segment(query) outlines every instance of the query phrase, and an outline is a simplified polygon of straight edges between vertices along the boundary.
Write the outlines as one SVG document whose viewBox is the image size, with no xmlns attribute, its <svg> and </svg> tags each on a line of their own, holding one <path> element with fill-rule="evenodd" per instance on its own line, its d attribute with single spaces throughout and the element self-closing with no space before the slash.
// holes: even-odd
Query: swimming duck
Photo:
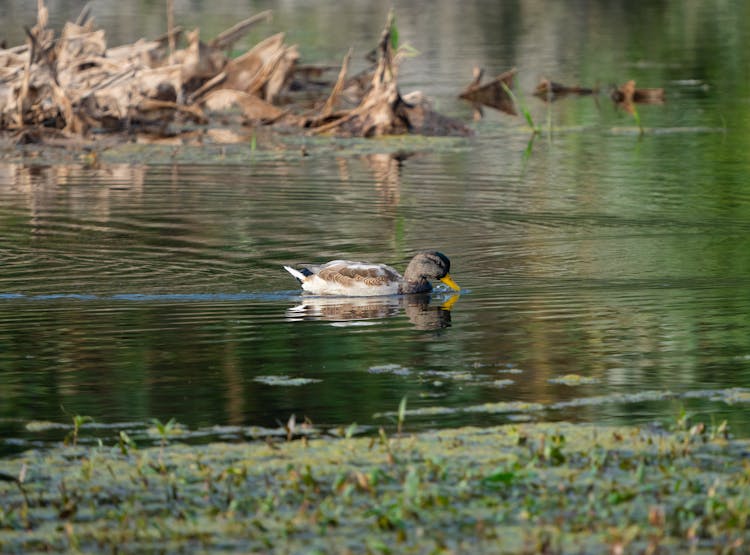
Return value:
<svg viewBox="0 0 750 555">
<path fill-rule="evenodd" d="M 287 266 L 283 267 L 300 282 L 304 290 L 317 295 L 366 296 L 423 293 L 433 290 L 429 279 L 440 280 L 454 290 L 459 291 L 459 287 L 449 275 L 450 261 L 444 254 L 436 251 L 423 251 L 415 255 L 408 265 L 403 276 L 393 268 L 384 264 L 335 260 L 319 266 L 309 266 L 298 270 Z"/>
</svg>

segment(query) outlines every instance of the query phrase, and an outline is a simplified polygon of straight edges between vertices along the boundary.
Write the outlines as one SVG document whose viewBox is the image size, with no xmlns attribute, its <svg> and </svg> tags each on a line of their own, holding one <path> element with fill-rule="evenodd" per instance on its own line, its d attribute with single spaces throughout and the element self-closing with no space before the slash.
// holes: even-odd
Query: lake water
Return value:
<svg viewBox="0 0 750 555">
<path fill-rule="evenodd" d="M 526 2 L 509 4 L 482 2 L 395 5 L 400 35 L 421 53 L 402 66 L 402 92 L 421 88 L 442 112 L 468 121 L 477 133 L 473 138 L 352 140 L 306 137 L 281 139 L 259 131 L 256 149 L 246 144 L 172 151 L 170 146 L 102 153 L 96 165 L 5 145 L 0 173 L 0 453 L 63 437 L 73 415 L 91 416 L 109 439 L 116 429 L 171 417 L 193 430 L 240 434 L 250 426 L 277 427 L 292 415 L 321 427 L 392 425 L 401 399 L 407 397 L 407 429 L 547 419 L 601 422 L 674 423 L 685 410 L 706 423 L 728 420 L 733 433 L 750 436 L 750 48 L 750 16 L 746 3 L 666 3 L 631 11 L 626 4 Z M 285 29 L 309 62 L 336 64 L 350 44 L 361 56 L 376 43 L 386 12 L 369 4 L 323 2 L 178 2 L 178 23 L 202 21 L 207 37 L 260 9 L 273 8 L 277 16 L 254 39 Z M 464 289 L 459 297 L 440 290 L 427 299 L 316 300 L 304 297 L 281 265 L 346 258 L 386 262 L 402 270 L 415 250 L 437 247 L 452 259 L 452 276 Z M 493 75 L 518 66 L 517 92 L 542 130 L 534 139 L 524 121 L 486 109 L 483 121 L 471 123 L 472 108 L 456 98 L 476 63 Z M 642 136 L 632 116 L 615 108 L 605 93 L 546 104 L 530 95 L 541 75 L 571 84 L 606 86 L 635 79 L 640 87 L 665 87 L 666 104 L 638 107 Z M 122 41 L 159 34 L 160 11 L 129 1 L 96 3 L 97 20 Z M 6 37 L 34 19 L 29 3 L 9 2 L 0 11 Z M 74 15 L 77 8 L 50 2 L 53 23 Z M 133 27 L 114 25 L 123 11 L 134 17 Z"/>
</svg>

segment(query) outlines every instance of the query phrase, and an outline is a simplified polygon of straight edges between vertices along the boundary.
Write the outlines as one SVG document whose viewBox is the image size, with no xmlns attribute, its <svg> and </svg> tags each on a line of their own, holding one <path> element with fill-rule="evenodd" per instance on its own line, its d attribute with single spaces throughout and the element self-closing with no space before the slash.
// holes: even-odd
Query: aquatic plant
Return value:
<svg viewBox="0 0 750 555">
<path fill-rule="evenodd" d="M 525 104 L 519 100 L 519 99 L 509 86 L 503 82 L 501 85 L 506 94 L 510 97 L 517 108 L 524 118 L 527 124 L 532 131 L 533 136 L 541 132 L 541 128 L 535 125 L 529 109 Z"/>
<path fill-rule="evenodd" d="M 82 552 L 226 551 L 245 552 L 358 552 L 427 553 L 431 552 L 558 553 L 740 553 L 750 539 L 750 477 L 745 460 L 749 442 L 727 436 L 726 425 L 695 422 L 672 433 L 663 429 L 559 424 L 518 424 L 489 428 L 462 428 L 389 438 L 384 429 L 375 437 L 289 441 L 219 443 L 193 446 L 169 442 L 166 424 L 163 444 L 134 450 L 125 440 L 126 452 L 117 444 L 107 447 L 62 446 L 0 459 L 0 552 Z M 24 465 L 28 468 L 21 491 L 17 481 Z"/>
<path fill-rule="evenodd" d="M 120 450 L 123 455 L 126 455 L 132 450 L 138 449 L 137 448 L 136 444 L 124 430 L 120 430 L 118 438 L 118 443 Z"/>
<path fill-rule="evenodd" d="M 395 15 L 392 10 L 389 14 L 390 24 L 390 43 L 391 47 L 394 52 L 398 50 L 399 46 L 399 33 L 398 28 L 396 23 L 396 19 Z"/>
<path fill-rule="evenodd" d="M 91 416 L 74 415 L 72 418 L 73 428 L 71 432 L 65 437 L 65 443 L 72 442 L 73 447 L 77 445 L 80 428 L 85 424 L 94 422 L 94 420 Z"/>
<path fill-rule="evenodd" d="M 164 448 L 168 441 L 169 436 L 173 434 L 177 427 L 177 422 L 174 418 L 170 418 L 170 420 L 166 423 L 161 422 L 158 418 L 153 418 L 151 422 L 153 426 L 157 431 L 161 441 L 161 447 Z"/>
<path fill-rule="evenodd" d="M 398 411 L 398 415 L 397 434 L 401 435 L 402 430 L 405 419 L 407 403 L 407 398 L 405 395 L 401 400 L 399 404 Z"/>
</svg>

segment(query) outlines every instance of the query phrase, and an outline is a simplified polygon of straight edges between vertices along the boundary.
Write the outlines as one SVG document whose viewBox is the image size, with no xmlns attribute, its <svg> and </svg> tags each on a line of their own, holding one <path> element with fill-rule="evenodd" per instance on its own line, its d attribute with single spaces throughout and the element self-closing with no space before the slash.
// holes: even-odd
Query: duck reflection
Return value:
<svg viewBox="0 0 750 555">
<path fill-rule="evenodd" d="M 300 304 L 288 309 L 285 314 L 286 318 L 293 321 L 310 320 L 330 321 L 340 325 L 361 325 L 374 324 L 374 320 L 382 319 L 399 315 L 402 309 L 415 328 L 426 330 L 444 328 L 451 326 L 451 308 L 461 295 L 455 294 L 433 298 L 431 294 L 406 295 L 375 297 L 329 297 L 315 296 L 303 297 L 304 301 Z"/>
</svg>

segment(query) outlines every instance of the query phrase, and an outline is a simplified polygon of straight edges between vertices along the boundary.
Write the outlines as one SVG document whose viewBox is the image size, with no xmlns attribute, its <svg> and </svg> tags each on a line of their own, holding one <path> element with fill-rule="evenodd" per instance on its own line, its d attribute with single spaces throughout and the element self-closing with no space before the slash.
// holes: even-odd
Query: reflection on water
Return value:
<svg viewBox="0 0 750 555">
<path fill-rule="evenodd" d="M 557 139 L 553 148 L 538 150 L 523 167 L 518 151 L 504 155 L 504 170 L 498 174 L 498 143 L 493 140 L 439 153 L 301 159 L 298 165 L 272 161 L 243 165 L 68 167 L 6 166 L 0 196 L 3 271 L 0 277 L 0 425 L 6 438 L 37 438 L 40 434 L 24 429 L 28 419 L 68 423 L 72 414 L 90 415 L 103 424 L 175 418 L 189 427 L 278 425 L 294 414 L 320 425 L 385 424 L 403 396 L 409 399 L 409 425 L 415 428 L 544 417 L 604 421 L 671 420 L 685 407 L 707 418 L 728 419 L 735 433 L 750 433 L 743 388 L 750 386 L 750 226 L 750 200 L 742 178 L 721 164 L 706 167 L 693 153 L 719 152 L 724 146 L 719 136 L 699 135 L 643 139 L 635 152 L 630 137 L 608 137 L 606 156 L 597 156 L 601 140 L 575 134 Z M 301 260 L 317 262 L 345 256 L 379 260 L 402 268 L 415 250 L 437 246 L 451 255 L 453 275 L 471 294 L 352 299 L 306 297 L 291 289 L 282 265 Z M 722 198 L 716 197 L 713 174 L 719 172 Z M 690 184 L 681 177 L 685 167 L 692 173 Z M 702 397 L 700 391 L 731 391 Z M 577 150 L 588 164 L 570 157 Z M 60 439 L 65 430 L 45 436 Z"/>
<path fill-rule="evenodd" d="M 456 293 L 436 306 L 431 304 L 432 294 L 416 294 L 409 295 L 378 297 L 358 297 L 352 298 L 309 296 L 304 297 L 304 302 L 287 310 L 286 315 L 290 321 L 309 320 L 323 320 L 338 323 L 348 323 L 352 325 L 361 325 L 368 321 L 397 316 L 403 310 L 416 329 L 425 330 L 449 327 L 451 320 L 451 309 L 459 297 Z"/>
<path fill-rule="evenodd" d="M 276 425 L 294 414 L 323 426 L 387 424 L 402 397 L 408 397 L 409 429 L 500 422 L 522 418 L 558 418 L 603 422 L 671 421 L 686 410 L 705 420 L 728 420 L 733 433 L 750 436 L 750 232 L 748 80 L 748 18 L 746 4 L 663 4 L 632 11 L 617 3 L 529 2 L 515 4 L 486 2 L 440 3 L 425 12 L 420 2 L 397 7 L 400 35 L 423 53 L 405 61 L 401 74 L 405 92 L 421 86 L 441 111 L 470 119 L 470 109 L 455 97 L 475 63 L 494 73 L 517 65 L 520 92 L 533 90 L 541 73 L 565 83 L 637 82 L 641 86 L 665 86 L 666 104 L 637 108 L 646 133 L 641 137 L 632 117 L 591 99 L 566 98 L 550 105 L 527 98 L 534 120 L 550 126 L 525 154 L 530 134 L 520 121 L 487 111 L 474 139 L 462 140 L 386 139 L 362 142 L 302 137 L 297 149 L 259 134 L 257 153 L 249 145 L 207 146 L 187 154 L 156 148 L 132 154 L 133 163 L 83 160 L 49 165 L 44 153 L 7 147 L 16 163 L 0 163 L 0 438 L 38 439 L 25 425 L 30 419 L 67 423 L 74 414 L 93 416 L 101 425 L 174 418 L 191 427 Z M 283 264 L 348 259 L 378 260 L 402 268 L 416 250 L 435 248 L 450 255 L 454 278 L 472 293 L 457 297 L 347 301 L 302 297 L 291 288 Z M 295 38 L 338 59 L 358 37 L 370 48 L 380 31 L 381 5 L 322 3 L 317 10 L 293 2 L 279 6 L 279 26 L 307 30 Z M 211 3 L 217 19 L 205 23 L 221 30 L 236 20 L 237 0 Z M 351 19 L 340 36 L 328 32 L 331 17 Z M 44 436 L 60 440 L 66 430 Z"/>
</svg>

